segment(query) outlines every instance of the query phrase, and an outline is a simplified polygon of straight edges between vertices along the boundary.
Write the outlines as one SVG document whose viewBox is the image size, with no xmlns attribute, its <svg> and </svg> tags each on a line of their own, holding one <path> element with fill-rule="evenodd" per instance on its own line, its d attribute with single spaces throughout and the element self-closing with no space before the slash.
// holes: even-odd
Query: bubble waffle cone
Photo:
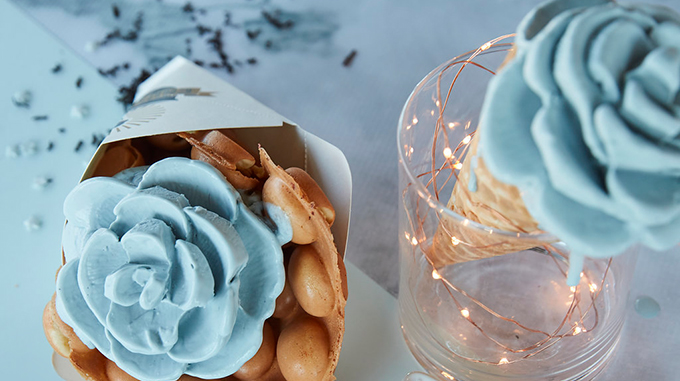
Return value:
<svg viewBox="0 0 680 381">
<path fill-rule="evenodd" d="M 186 154 L 209 163 L 222 172 L 227 179 L 235 179 L 235 187 L 241 189 L 262 189 L 262 200 L 280 208 L 291 222 L 293 230 L 292 241 L 284 247 L 285 287 L 277 299 L 274 314 L 264 322 L 262 343 L 257 353 L 232 375 L 216 380 L 245 381 L 251 380 L 274 381 L 332 381 L 339 357 L 344 331 L 344 312 L 348 293 L 346 272 L 343 260 L 337 249 L 330 229 L 335 217 L 335 210 L 324 193 L 310 175 L 300 168 L 290 168 L 286 170 L 275 164 L 263 148 L 259 148 L 260 167 L 252 155 L 229 137 L 229 130 L 214 130 L 197 133 L 178 133 L 188 144 L 184 146 L 173 139 L 139 138 L 133 141 L 134 145 L 142 147 L 141 151 L 168 150 L 167 144 L 178 145 L 178 150 L 191 149 Z M 136 380 L 95 349 L 87 347 L 58 315 L 54 296 L 43 312 L 43 327 L 48 341 L 58 354 L 68 359 L 81 376 L 88 380 L 99 381 L 132 381 Z M 185 374 L 180 377 L 180 381 L 201 380 Z M 108 170 L 109 164 L 104 161 L 98 165 Z M 121 146 L 133 147 L 129 142 Z"/>
</svg>

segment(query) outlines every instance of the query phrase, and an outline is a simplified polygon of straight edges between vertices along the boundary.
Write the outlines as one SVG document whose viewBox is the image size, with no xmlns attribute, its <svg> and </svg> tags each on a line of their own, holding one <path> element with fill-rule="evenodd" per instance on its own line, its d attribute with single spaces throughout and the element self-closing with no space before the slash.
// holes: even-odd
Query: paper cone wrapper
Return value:
<svg viewBox="0 0 680 381">
<path fill-rule="evenodd" d="M 338 148 L 304 130 L 291 121 L 263 105 L 248 95 L 182 57 L 176 57 L 139 86 L 133 105 L 98 148 L 84 172 L 81 181 L 94 176 L 109 164 L 103 162 L 106 152 L 127 144 L 133 139 L 178 132 L 224 129 L 231 129 L 237 141 L 257 158 L 258 144 L 264 147 L 277 164 L 284 168 L 295 166 L 304 169 L 319 185 L 335 208 L 336 216 L 331 228 L 339 254 L 344 257 L 348 233 L 351 203 L 351 174 L 347 160 Z M 53 364 L 58 374 L 67 381 L 83 381 L 82 377 L 73 369 L 69 360 L 54 353 Z"/>
</svg>

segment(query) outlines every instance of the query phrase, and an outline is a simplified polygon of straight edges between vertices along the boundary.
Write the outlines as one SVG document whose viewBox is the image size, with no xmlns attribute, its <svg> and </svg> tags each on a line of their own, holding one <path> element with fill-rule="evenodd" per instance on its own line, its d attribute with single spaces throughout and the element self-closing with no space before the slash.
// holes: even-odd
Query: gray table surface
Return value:
<svg viewBox="0 0 680 381">
<path fill-rule="evenodd" d="M 412 0 L 281 1 L 242 0 L 238 1 L 193 0 L 193 12 L 185 12 L 185 0 L 107 1 L 71 0 L 13 0 L 16 4 L 91 64 L 104 70 L 129 62 L 128 68 L 120 67 L 116 76 L 108 78 L 117 85 L 126 85 L 143 68 L 161 67 L 169 58 L 179 54 L 207 63 L 220 62 L 220 58 L 207 42 L 219 27 L 232 72 L 225 67 L 210 69 L 216 74 L 316 135 L 339 147 L 347 157 L 353 174 L 354 194 L 347 258 L 395 296 L 398 290 L 397 214 L 398 210 L 396 127 L 401 108 L 416 83 L 441 62 L 477 47 L 496 36 L 513 32 L 521 17 L 539 1 L 533 0 L 434 0 L 425 2 Z M 631 297 L 650 296 L 661 304 L 661 314 L 646 320 L 630 309 L 621 348 L 602 380 L 680 380 L 679 348 L 680 326 L 677 322 L 680 306 L 676 277 L 680 266 L 680 249 L 665 253 L 645 253 L 638 263 Z M 143 12 L 142 27 L 135 41 L 115 40 L 93 51 L 92 44 L 118 28 L 123 34 L 134 29 L 134 20 Z M 264 19 L 263 10 L 283 21 L 292 20 L 294 24 L 275 27 Z M 654 1 L 680 11 L 678 0 Z M 342 65 L 352 50 L 357 52 L 350 65 Z M 207 26 L 212 31 L 202 35 L 196 25 Z M 113 15 L 113 3 L 119 9 L 119 18 Z M 258 36 L 249 38 L 246 31 L 258 32 Z"/>
</svg>

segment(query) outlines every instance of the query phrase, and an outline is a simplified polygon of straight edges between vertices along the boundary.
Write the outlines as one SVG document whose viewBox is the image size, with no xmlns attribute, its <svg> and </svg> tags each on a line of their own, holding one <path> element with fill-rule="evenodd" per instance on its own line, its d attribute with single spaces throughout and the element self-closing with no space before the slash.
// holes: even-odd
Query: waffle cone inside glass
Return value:
<svg viewBox="0 0 680 381">
<path fill-rule="evenodd" d="M 447 207 L 466 219 L 461 222 L 444 213 L 440 214 L 440 225 L 433 239 L 434 249 L 431 259 L 436 267 L 459 263 L 496 256 L 528 249 L 545 244 L 545 241 L 526 239 L 526 233 L 543 233 L 538 228 L 538 224 L 529 213 L 525 206 L 518 188 L 512 185 L 501 182 L 492 175 L 484 163 L 483 158 L 477 155 L 478 135 L 470 135 L 468 148 L 448 203 Z M 493 229 L 467 229 L 469 221 L 506 232 L 525 233 L 523 238 L 494 234 Z M 500 71 L 515 55 L 515 50 L 511 49 L 498 70 Z"/>
</svg>

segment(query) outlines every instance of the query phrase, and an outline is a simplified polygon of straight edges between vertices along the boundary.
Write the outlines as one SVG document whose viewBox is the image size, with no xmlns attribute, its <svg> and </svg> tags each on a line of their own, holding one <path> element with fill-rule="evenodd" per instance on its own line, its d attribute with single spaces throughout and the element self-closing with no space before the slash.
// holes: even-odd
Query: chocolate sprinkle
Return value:
<svg viewBox="0 0 680 381">
<path fill-rule="evenodd" d="M 193 13 L 195 9 L 194 8 L 191 2 L 188 2 L 183 6 L 182 11 L 186 13 Z"/>
<path fill-rule="evenodd" d="M 279 18 L 281 17 L 280 10 L 277 10 L 272 13 L 262 10 L 262 14 L 266 21 L 276 28 L 281 30 L 288 29 L 292 28 L 294 25 L 294 21 L 289 19 L 290 20 L 283 21 Z"/>
<path fill-rule="evenodd" d="M 78 77 L 75 83 L 76 88 L 81 88 L 83 81 L 83 77 Z"/>
<path fill-rule="evenodd" d="M 257 29 L 255 30 L 247 30 L 246 33 L 247 37 L 252 40 L 256 39 L 260 34 L 262 31 L 261 29 Z"/>
<path fill-rule="evenodd" d="M 343 66 L 347 67 L 351 66 L 357 54 L 357 52 L 356 50 L 352 50 L 345 58 L 343 61 Z"/>
<path fill-rule="evenodd" d="M 62 65 L 58 63 L 51 69 L 52 73 L 57 73 L 61 71 L 62 69 Z"/>
<path fill-rule="evenodd" d="M 117 100 L 127 106 L 133 104 L 135 94 L 138 86 L 145 80 L 150 77 L 151 73 L 145 69 L 142 69 L 139 75 L 135 78 L 132 81 L 128 86 L 122 86 L 118 89 L 120 96 Z"/>
<path fill-rule="evenodd" d="M 193 62 L 197 65 L 203 67 L 205 63 L 203 62 L 205 61 L 199 60 L 194 60 Z"/>
<path fill-rule="evenodd" d="M 47 151 L 52 151 L 52 150 L 54 147 L 54 142 L 50 141 L 47 146 Z"/>
<path fill-rule="evenodd" d="M 115 18 L 119 18 L 120 16 L 120 11 L 117 5 L 113 3 L 112 8 L 113 15 Z"/>
<path fill-rule="evenodd" d="M 247 63 L 253 65 L 257 63 L 258 62 L 256 58 L 252 57 L 252 58 L 247 59 Z"/>
<path fill-rule="evenodd" d="M 34 121 L 44 121 L 48 119 L 48 115 L 36 115 L 32 117 Z"/>
<path fill-rule="evenodd" d="M 199 34 L 199 36 L 203 36 L 204 34 L 212 32 L 212 29 L 203 25 L 198 24 L 196 27 Z"/>
<path fill-rule="evenodd" d="M 100 135 L 102 134 L 96 134 L 96 133 L 92 135 L 91 145 L 95 146 L 95 147 L 99 146 L 102 141 L 104 140 L 105 136 Z"/>
<path fill-rule="evenodd" d="M 139 12 L 133 23 L 133 29 L 128 31 L 124 34 L 119 28 L 114 29 L 113 31 L 107 34 L 103 40 L 98 42 L 98 46 L 103 46 L 111 42 L 116 40 L 131 41 L 136 41 L 139 36 L 139 32 L 141 32 L 143 24 L 143 12 Z"/>
<path fill-rule="evenodd" d="M 64 127 L 62 127 L 58 129 L 59 133 L 63 133 L 62 134 L 66 133 L 66 128 Z"/>
<path fill-rule="evenodd" d="M 84 144 L 83 140 L 80 140 L 77 144 L 74 149 L 75 152 L 79 152 Z"/>
<path fill-rule="evenodd" d="M 120 69 L 121 67 L 120 65 L 116 65 L 108 69 L 104 70 L 106 69 L 99 68 L 98 71 L 102 76 L 109 77 L 115 77 Z"/>
<path fill-rule="evenodd" d="M 214 33 L 213 37 L 212 37 L 206 41 L 213 49 L 217 53 L 220 58 L 220 63 L 222 67 L 226 68 L 227 72 L 233 73 L 233 66 L 229 62 L 227 54 L 225 53 L 222 38 L 222 29 L 217 29 Z"/>
</svg>

